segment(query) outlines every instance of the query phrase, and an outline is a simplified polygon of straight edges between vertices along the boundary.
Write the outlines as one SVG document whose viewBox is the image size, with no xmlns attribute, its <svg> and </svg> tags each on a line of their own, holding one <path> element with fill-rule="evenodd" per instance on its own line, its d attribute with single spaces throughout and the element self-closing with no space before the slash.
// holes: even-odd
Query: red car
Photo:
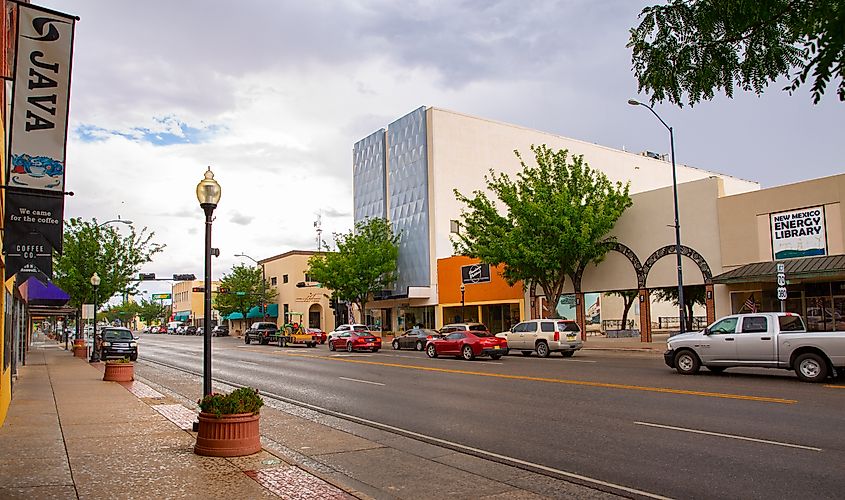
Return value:
<svg viewBox="0 0 845 500">
<path fill-rule="evenodd" d="M 306 332 L 311 334 L 315 336 L 320 344 L 325 344 L 327 339 L 327 333 L 318 328 L 306 328 Z"/>
<path fill-rule="evenodd" d="M 466 360 L 471 360 L 478 356 L 489 356 L 493 359 L 499 359 L 509 351 L 506 339 L 500 338 L 486 331 L 458 331 L 447 334 L 445 338 L 429 340 L 426 346 L 426 351 L 430 359 L 442 354 L 459 356 Z"/>
<path fill-rule="evenodd" d="M 373 335 L 367 331 L 345 331 L 328 340 L 329 350 L 333 351 L 341 349 L 351 352 L 358 350 L 370 350 L 375 353 L 381 348 L 382 343 L 381 338 Z"/>
</svg>

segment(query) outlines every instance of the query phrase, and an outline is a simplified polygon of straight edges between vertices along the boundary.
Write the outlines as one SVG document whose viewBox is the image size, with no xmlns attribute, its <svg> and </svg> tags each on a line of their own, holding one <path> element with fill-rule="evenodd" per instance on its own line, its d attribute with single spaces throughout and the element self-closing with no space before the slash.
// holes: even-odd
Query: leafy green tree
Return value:
<svg viewBox="0 0 845 500">
<path fill-rule="evenodd" d="M 609 249 L 607 245 L 616 239 L 607 235 L 623 212 L 631 205 L 629 186 L 611 182 L 602 172 L 590 168 L 579 155 L 570 157 L 567 150 L 552 151 L 546 145 L 532 146 L 537 166 L 528 166 L 518 151 L 514 151 L 523 169 L 513 181 L 505 174 L 497 174 L 492 170 L 485 178 L 487 189 L 497 197 L 502 207 L 493 202 L 484 191 L 474 191 L 472 199 L 454 190 L 457 199 L 467 206 L 462 212 L 462 227 L 454 242 L 456 251 L 492 265 L 504 264 L 503 276 L 511 286 L 520 280 L 528 287 L 541 286 L 549 304 L 559 304 L 567 275 L 571 276 L 588 264 L 600 262 Z M 558 312 L 553 307 L 552 314 L 556 317 Z"/>
<path fill-rule="evenodd" d="M 734 86 L 761 94 L 764 88 L 781 77 L 791 78 L 791 83 L 783 90 L 796 91 L 811 75 L 814 80 L 811 89 L 814 104 L 819 102 L 829 82 L 839 80 L 837 92 L 840 101 L 845 101 L 845 5 L 842 0 L 671 0 L 668 4 L 647 7 L 640 13 L 640 25 L 631 29 L 628 47 L 632 49 L 632 62 L 639 89 L 650 94 L 652 103 L 666 99 L 681 107 L 685 92 L 691 106 L 704 99 L 712 99 L 715 91 L 723 90 L 728 97 L 733 97 Z"/>
<path fill-rule="evenodd" d="M 213 295 L 214 308 L 218 310 L 220 314 L 226 316 L 235 312 L 240 312 L 245 318 L 249 310 L 254 306 L 260 306 L 262 302 L 266 305 L 275 302 L 277 291 L 265 283 L 262 288 L 262 271 L 260 266 L 253 267 L 242 264 L 233 266 L 230 273 L 222 275 L 218 288 L 228 289 L 228 293 L 218 293 Z"/>
<path fill-rule="evenodd" d="M 101 313 L 109 323 L 113 323 L 115 320 L 119 320 L 122 325 L 126 326 L 132 324 L 133 320 L 138 313 L 139 307 L 136 303 L 128 301 L 120 304 L 110 306 Z"/>
<path fill-rule="evenodd" d="M 683 331 L 692 331 L 694 327 L 693 309 L 694 305 L 705 306 L 706 302 L 705 286 L 701 285 L 684 285 L 683 291 L 684 295 L 684 305 L 686 320 L 686 325 Z M 678 295 L 678 287 L 670 287 L 654 290 L 654 294 L 655 298 L 661 301 L 671 301 L 675 306 L 679 306 Z"/>
<path fill-rule="evenodd" d="M 333 290 L 333 298 L 352 302 L 358 305 L 362 323 L 366 313 L 365 308 L 371 294 L 386 289 L 396 278 L 399 236 L 394 234 L 390 224 L 387 220 L 379 218 L 370 218 L 356 224 L 354 231 L 334 235 L 338 251 L 313 255 L 309 260 L 308 274 L 325 287 Z"/>
<path fill-rule="evenodd" d="M 169 315 L 169 306 L 158 300 L 149 300 L 142 298 L 137 304 L 137 314 L 140 319 L 148 325 L 164 321 Z"/>
<path fill-rule="evenodd" d="M 619 291 L 609 292 L 608 295 L 617 296 L 623 298 L 623 312 L 621 322 L 621 329 L 627 329 L 627 322 L 630 309 L 639 295 L 639 290 L 625 290 L 623 291 Z"/>
<path fill-rule="evenodd" d="M 84 303 L 93 303 L 94 295 L 90 280 L 95 271 L 101 280 L 98 290 L 98 303 L 102 305 L 117 293 L 137 293 L 137 276 L 142 265 L 152 261 L 153 256 L 162 251 L 164 246 L 153 241 L 154 232 L 148 231 L 146 227 L 138 231 L 130 225 L 126 236 L 110 225 L 98 226 L 97 220 L 86 221 L 81 218 L 73 218 L 66 221 L 63 239 L 63 255 L 53 254 L 54 283 L 70 295 L 70 306 L 80 309 Z"/>
</svg>

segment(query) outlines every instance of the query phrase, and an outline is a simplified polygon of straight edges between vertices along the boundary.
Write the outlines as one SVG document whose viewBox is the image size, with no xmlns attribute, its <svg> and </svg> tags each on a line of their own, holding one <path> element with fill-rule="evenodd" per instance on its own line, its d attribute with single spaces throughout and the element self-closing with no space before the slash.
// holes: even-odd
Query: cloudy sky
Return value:
<svg viewBox="0 0 845 500">
<path fill-rule="evenodd" d="M 293 249 L 314 249 L 316 244 L 313 222 L 322 213 L 324 234 L 349 230 L 352 220 L 351 154 L 353 143 L 420 106 L 435 106 L 631 151 L 668 151 L 668 134 L 647 110 L 626 105 L 627 98 L 638 97 L 626 41 L 645 2 L 637 0 L 526 1 L 258 0 L 224 1 L 210 0 L 32 0 L 37 4 L 81 17 L 76 28 L 66 186 L 77 194 L 66 201 L 66 215 L 105 220 L 119 216 L 154 231 L 167 250 L 143 269 L 165 277 L 175 273 L 203 274 L 203 216 L 194 189 L 209 164 L 222 186 L 222 199 L 215 213 L 214 244 L 222 253 L 214 262 L 215 278 L 243 260 L 233 255 L 244 252 L 258 260 Z M 785 83 L 772 86 L 764 96 L 738 95 L 681 109 L 662 103 L 655 108 L 675 129 L 678 162 L 761 182 L 764 188 L 843 172 L 843 106 L 832 93 L 814 107 L 806 91 L 791 96 L 779 90 Z M 170 290 L 164 282 L 141 287 L 151 292 Z"/>
</svg>

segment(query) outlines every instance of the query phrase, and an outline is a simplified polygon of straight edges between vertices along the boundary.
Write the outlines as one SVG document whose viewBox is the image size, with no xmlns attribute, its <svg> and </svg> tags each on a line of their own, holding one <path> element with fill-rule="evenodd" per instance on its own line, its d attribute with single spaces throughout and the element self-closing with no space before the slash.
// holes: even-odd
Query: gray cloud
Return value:
<svg viewBox="0 0 845 500">
<path fill-rule="evenodd" d="M 255 218 L 252 216 L 246 215 L 238 212 L 234 212 L 229 219 L 232 223 L 245 226 L 250 224 L 250 222 Z"/>
</svg>

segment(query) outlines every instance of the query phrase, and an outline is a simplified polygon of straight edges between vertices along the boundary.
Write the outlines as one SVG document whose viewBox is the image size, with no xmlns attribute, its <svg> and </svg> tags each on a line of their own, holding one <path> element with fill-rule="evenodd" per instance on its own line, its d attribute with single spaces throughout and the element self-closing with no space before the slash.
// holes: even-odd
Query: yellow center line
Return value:
<svg viewBox="0 0 845 500">
<path fill-rule="evenodd" d="M 826 384 L 822 386 L 824 387 L 838 389 L 845 389 L 845 385 L 840 385 Z"/>
<path fill-rule="evenodd" d="M 561 379 L 492 373 L 411 365 L 344 358 L 320 356 L 316 355 L 281 352 L 279 353 L 289 356 L 303 357 L 344 362 L 434 372 L 488 377 L 515 380 L 532 381 L 570 385 L 662 393 L 708 397 L 783 404 L 796 404 L 797 400 L 723 393 L 707 392 L 667 388 L 610 383 Z"/>
</svg>

